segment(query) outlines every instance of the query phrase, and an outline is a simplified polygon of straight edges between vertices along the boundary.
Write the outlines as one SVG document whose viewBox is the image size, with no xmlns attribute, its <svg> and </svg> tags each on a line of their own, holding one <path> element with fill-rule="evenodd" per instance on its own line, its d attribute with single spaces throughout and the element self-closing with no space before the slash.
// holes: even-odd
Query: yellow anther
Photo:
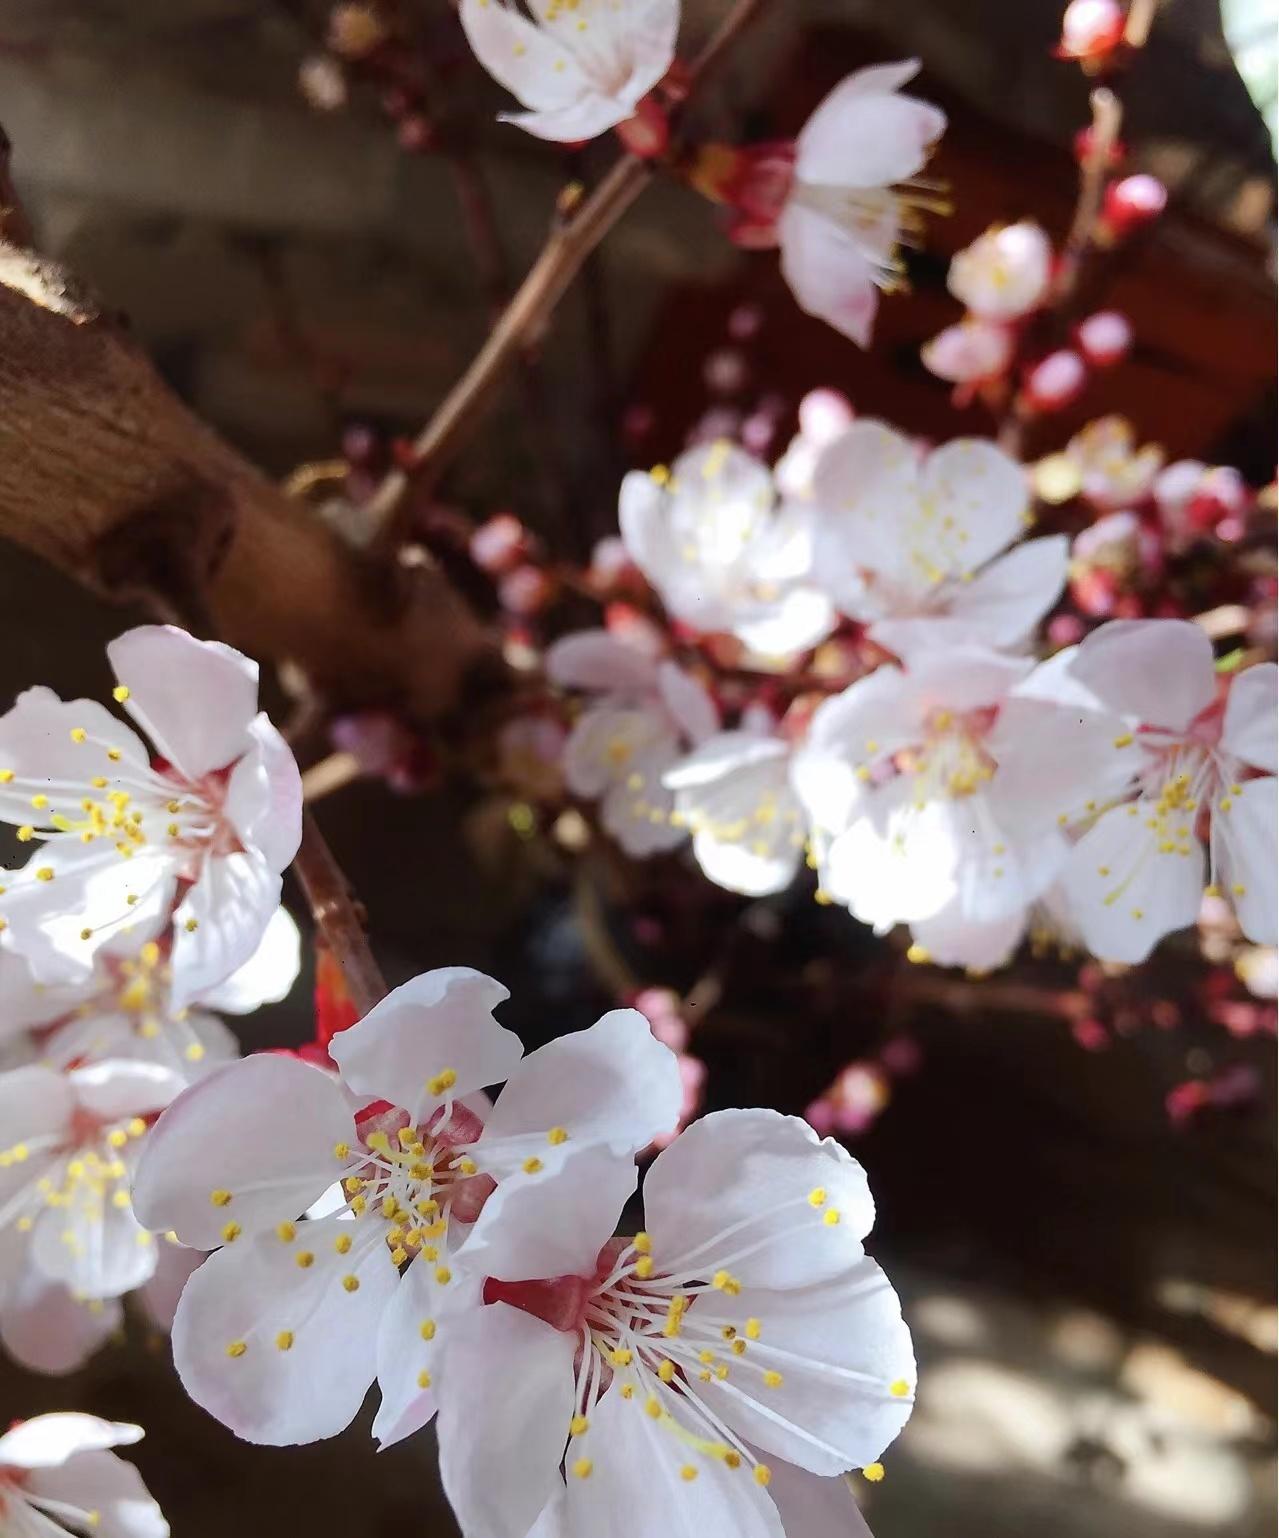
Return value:
<svg viewBox="0 0 1279 1538">
<path fill-rule="evenodd" d="M 731 1469 L 737 1469 L 741 1464 L 741 1457 L 737 1452 L 731 1449 L 727 1449 L 720 1455 L 725 1466 Z"/>
<path fill-rule="evenodd" d="M 434 1096 L 438 1096 L 446 1092 L 456 1084 L 457 1078 L 456 1072 L 450 1068 L 446 1068 L 428 1080 L 427 1085 L 428 1092 Z"/>
<path fill-rule="evenodd" d="M 382 1198 L 380 1206 L 383 1217 L 389 1220 L 396 1217 L 398 1206 L 397 1198 L 391 1194 L 387 1194 Z"/>
<path fill-rule="evenodd" d="M 229 1190 L 223 1189 L 216 1189 L 210 1192 L 209 1200 L 211 1204 L 217 1207 L 226 1207 L 232 1200 L 232 1194 Z"/>
<path fill-rule="evenodd" d="M 343 1185 L 348 1194 L 353 1195 L 363 1189 L 364 1182 L 360 1177 L 354 1176 L 344 1178 Z"/>
<path fill-rule="evenodd" d="M 632 1240 L 632 1247 L 641 1255 L 648 1255 L 651 1251 L 651 1239 L 648 1233 L 642 1231 L 635 1234 Z"/>
<path fill-rule="evenodd" d="M 415 1209 L 422 1217 L 429 1217 L 437 1211 L 440 1203 L 432 1198 L 427 1198 L 417 1203 Z"/>
<path fill-rule="evenodd" d="M 547 1142 L 554 1146 L 560 1145 L 567 1141 L 569 1136 L 568 1132 L 563 1126 L 554 1126 L 547 1133 Z"/>
<path fill-rule="evenodd" d="M 839 1224 L 840 1220 L 840 1212 L 836 1209 L 828 1209 L 823 1216 L 823 1223 L 827 1226 L 835 1226 Z"/>
<path fill-rule="evenodd" d="M 390 1257 L 393 1263 L 398 1267 L 404 1264 L 408 1257 L 408 1251 L 400 1245 L 391 1250 Z"/>
<path fill-rule="evenodd" d="M 740 1284 L 727 1270 L 719 1270 L 712 1276 L 712 1285 L 716 1290 L 720 1290 L 730 1295 L 734 1295 L 740 1291 Z"/>
<path fill-rule="evenodd" d="M 342 1279 L 342 1288 L 349 1293 L 353 1293 L 359 1290 L 360 1284 L 358 1277 L 353 1274 L 347 1274 Z"/>
<path fill-rule="evenodd" d="M 361 1214 L 365 1211 L 367 1204 L 366 1199 L 361 1195 L 357 1195 L 350 1198 L 349 1205 L 352 1212 L 357 1215 Z"/>
<path fill-rule="evenodd" d="M 147 1128 L 146 1122 L 140 1117 L 133 1117 L 126 1125 L 126 1129 L 131 1138 L 136 1138 L 141 1137 L 145 1132 Z"/>
<path fill-rule="evenodd" d="M 115 1128 L 108 1133 L 106 1141 L 111 1148 L 119 1148 L 125 1146 L 128 1140 L 128 1135 L 122 1128 Z"/>
<path fill-rule="evenodd" d="M 15 770 L 7 768 L 0 770 L 0 784 L 7 784 L 12 782 L 15 777 Z"/>
<path fill-rule="evenodd" d="M 752 1317 L 747 1319 L 745 1326 L 745 1332 L 748 1338 L 752 1340 L 759 1340 L 761 1333 L 761 1323 L 758 1318 Z"/>
<path fill-rule="evenodd" d="M 221 1237 L 225 1243 L 232 1243 L 239 1237 L 242 1231 L 241 1226 L 237 1223 L 233 1221 L 225 1224 L 221 1231 Z"/>
<path fill-rule="evenodd" d="M 747 1349 L 747 1342 L 743 1339 L 738 1338 L 732 1341 L 730 1349 L 734 1355 L 739 1356 L 743 1355 Z"/>
<path fill-rule="evenodd" d="M 112 1196 L 112 1202 L 113 1206 L 120 1210 L 127 1209 L 130 1205 L 130 1200 L 129 1193 L 124 1190 L 116 1190 Z"/>
<path fill-rule="evenodd" d="M 119 749 L 109 748 L 106 755 L 111 762 L 119 762 L 123 756 Z"/>
<path fill-rule="evenodd" d="M 823 1206 L 827 1200 L 828 1193 L 824 1187 L 815 1187 L 808 1195 L 807 1199 L 810 1205 L 815 1208 L 819 1208 Z"/>
<path fill-rule="evenodd" d="M 436 1268 L 434 1275 L 436 1283 L 442 1286 L 448 1284 L 452 1278 L 452 1274 L 448 1267 L 442 1266 Z"/>
<path fill-rule="evenodd" d="M 690 1464 L 686 1464 L 681 1467 L 680 1474 L 682 1479 L 687 1482 L 691 1482 L 697 1478 L 698 1472 L 697 1468 Z"/>
<path fill-rule="evenodd" d="M 627 1383 L 622 1386 L 620 1391 L 623 1399 L 628 1400 L 633 1399 L 634 1393 L 634 1385 Z"/>
<path fill-rule="evenodd" d="M 651 1256 L 641 1255 L 635 1263 L 635 1275 L 642 1279 L 647 1279 L 652 1275 L 654 1263 Z"/>
<path fill-rule="evenodd" d="M 205 1055 L 205 1048 L 199 1043 L 193 1042 L 186 1047 L 184 1055 L 187 1060 L 194 1062 L 202 1060 Z"/>
<path fill-rule="evenodd" d="M 771 1481 L 771 1470 L 767 1465 L 760 1463 L 755 1466 L 753 1473 L 754 1480 L 756 1484 L 762 1487 L 768 1486 Z"/>
<path fill-rule="evenodd" d="M 881 1482 L 885 1475 L 884 1466 L 878 1461 L 865 1466 L 862 1471 L 864 1478 L 873 1483 Z"/>
<path fill-rule="evenodd" d="M 660 1402 L 655 1396 L 650 1395 L 647 1399 L 645 1405 L 645 1412 L 650 1418 L 659 1419 L 662 1414 L 662 1410 Z"/>
<path fill-rule="evenodd" d="M 612 1350 L 609 1354 L 610 1363 L 615 1366 L 629 1366 L 634 1358 L 631 1349 L 623 1347 Z"/>
<path fill-rule="evenodd" d="M 890 1387 L 890 1393 L 896 1398 L 906 1397 L 910 1391 L 909 1383 L 905 1380 L 900 1378 L 893 1381 Z"/>
<path fill-rule="evenodd" d="M 112 690 L 113 699 L 118 703 L 125 703 L 130 697 L 131 690 L 127 686 L 119 685 Z"/>
<path fill-rule="evenodd" d="M 387 1135 L 384 1131 L 378 1130 L 369 1135 L 366 1141 L 368 1147 L 374 1151 L 388 1156 L 392 1153 Z"/>
<path fill-rule="evenodd" d="M 570 1436 L 575 1437 L 582 1435 L 589 1429 L 589 1422 L 586 1416 L 578 1414 L 571 1419 L 569 1427 L 569 1432 Z"/>
<path fill-rule="evenodd" d="M 470 1158 L 464 1157 L 458 1161 L 458 1168 L 460 1172 L 468 1177 L 474 1175 L 477 1171 L 478 1166 Z"/>
<path fill-rule="evenodd" d="M 417 1384 L 419 1388 L 424 1391 L 430 1388 L 432 1383 L 431 1375 L 428 1370 L 422 1369 L 417 1376 Z"/>
<path fill-rule="evenodd" d="M 108 783 L 107 777 L 99 776 L 94 776 L 90 782 L 93 788 L 98 789 L 102 789 L 106 787 Z"/>
<path fill-rule="evenodd" d="M 917 943 L 913 943 L 907 948 L 906 957 L 908 961 L 914 964 L 926 964 L 930 959 L 930 953 L 927 948 Z"/>
<path fill-rule="evenodd" d="M 593 1468 L 593 1464 L 591 1460 L 587 1458 L 578 1458 L 572 1465 L 572 1471 L 575 1476 L 582 1479 L 589 1477 Z"/>
<path fill-rule="evenodd" d="M 335 1157 L 340 1160 L 345 1160 L 349 1158 L 351 1151 L 348 1143 L 340 1141 L 334 1145 L 333 1152 Z"/>
<path fill-rule="evenodd" d="M 295 1254 L 295 1262 L 301 1269 L 308 1269 L 313 1265 L 315 1257 L 313 1253 L 309 1251 L 300 1251 Z"/>
<path fill-rule="evenodd" d="M 781 1373 L 774 1370 L 764 1371 L 762 1380 L 765 1387 L 772 1388 L 776 1388 L 781 1386 L 783 1381 L 783 1377 Z"/>
<path fill-rule="evenodd" d="M 670 1383 L 676 1377 L 676 1368 L 674 1362 L 668 1359 L 663 1359 L 659 1365 L 657 1373 L 662 1382 Z"/>
<path fill-rule="evenodd" d="M 1115 748 L 1120 749 L 1125 748 L 1133 743 L 1134 737 L 1132 733 L 1125 733 L 1118 736 L 1112 741 Z"/>
<path fill-rule="evenodd" d="M 184 928 L 187 933 L 194 933 L 198 928 L 198 921 L 193 916 L 185 921 Z"/>
<path fill-rule="evenodd" d="M 39 810 L 45 809 L 49 803 L 49 797 L 41 792 L 31 797 L 31 804 L 34 809 Z"/>
<path fill-rule="evenodd" d="M 352 1249 L 352 1240 L 349 1235 L 343 1234 L 338 1237 L 334 1242 L 334 1249 L 338 1254 L 345 1255 Z"/>
<path fill-rule="evenodd" d="M 437 1327 L 434 1319 L 424 1319 L 419 1328 L 419 1334 L 424 1341 L 430 1341 L 435 1338 Z"/>
<path fill-rule="evenodd" d="M 238 1358 L 243 1356 L 247 1350 L 247 1343 L 242 1340 L 237 1340 L 228 1344 L 225 1349 L 227 1356 L 231 1358 Z"/>
<path fill-rule="evenodd" d="M 281 1242 L 288 1243 L 292 1242 L 296 1236 L 296 1227 L 294 1223 L 286 1221 L 277 1225 L 275 1232 Z"/>
<path fill-rule="evenodd" d="M 407 1126 L 399 1129 L 397 1136 L 402 1149 L 407 1150 L 413 1149 L 419 1142 L 414 1128 Z"/>
<path fill-rule="evenodd" d="M 35 832 L 34 827 L 27 825 L 23 825 L 18 828 L 16 836 L 20 842 L 29 842 L 34 836 Z"/>
<path fill-rule="evenodd" d="M 534 1156 L 528 1158 L 523 1162 L 522 1169 L 527 1174 L 534 1174 L 540 1171 L 543 1167 L 542 1160 Z"/>
</svg>

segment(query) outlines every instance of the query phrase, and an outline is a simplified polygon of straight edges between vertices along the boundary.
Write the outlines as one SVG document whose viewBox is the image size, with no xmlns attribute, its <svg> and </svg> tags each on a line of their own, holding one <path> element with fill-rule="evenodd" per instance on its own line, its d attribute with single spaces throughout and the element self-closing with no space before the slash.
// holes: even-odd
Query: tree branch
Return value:
<svg viewBox="0 0 1279 1538">
<path fill-rule="evenodd" d="M 373 955 L 365 933 L 362 910 L 357 907 L 348 884 L 311 812 L 303 811 L 302 841 L 293 865 L 316 924 L 341 968 L 352 1000 L 362 1017 L 387 994 L 386 982 Z"/>
<path fill-rule="evenodd" d="M 628 154 L 622 156 L 575 212 L 553 230 L 543 250 L 495 326 L 483 348 L 414 441 L 411 468 L 391 471 L 365 507 L 371 531 L 383 544 L 394 543 L 400 510 L 411 488 L 433 486 L 480 419 L 493 392 L 515 360 L 541 337 L 555 308 L 594 249 L 636 201 L 654 174 L 655 162 Z M 737 37 L 763 8 L 768 0 L 738 0 L 688 70 L 689 95 L 716 69 Z"/>
</svg>

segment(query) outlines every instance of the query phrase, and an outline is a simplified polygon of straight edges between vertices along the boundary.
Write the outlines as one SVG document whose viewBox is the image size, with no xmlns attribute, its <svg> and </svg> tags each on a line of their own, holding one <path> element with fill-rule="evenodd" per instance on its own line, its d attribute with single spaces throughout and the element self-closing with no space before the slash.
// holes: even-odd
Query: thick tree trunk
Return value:
<svg viewBox="0 0 1279 1538">
<path fill-rule="evenodd" d="M 490 636 L 440 572 L 425 566 L 403 571 L 377 566 L 345 545 L 304 506 L 289 499 L 183 406 L 117 320 L 104 312 L 65 271 L 13 246 L 0 244 L 0 533 L 105 595 L 207 609 L 218 635 L 263 661 L 296 663 L 320 692 L 337 704 L 386 701 L 423 720 L 438 717 L 457 704 L 464 680 L 498 667 Z"/>
</svg>

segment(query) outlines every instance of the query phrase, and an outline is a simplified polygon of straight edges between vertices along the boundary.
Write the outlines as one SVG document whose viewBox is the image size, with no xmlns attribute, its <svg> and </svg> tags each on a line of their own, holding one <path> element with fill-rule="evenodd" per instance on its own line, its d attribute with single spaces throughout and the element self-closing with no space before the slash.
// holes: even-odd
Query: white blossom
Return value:
<svg viewBox="0 0 1279 1538">
<path fill-rule="evenodd" d="M 643 1530 L 687 1538 L 782 1538 L 782 1503 L 797 1515 L 832 1509 L 838 1473 L 874 1465 L 910 1415 L 916 1374 L 910 1340 L 893 1288 L 862 1246 L 874 1216 L 864 1172 L 845 1150 L 799 1121 L 765 1109 L 714 1112 L 682 1133 L 657 1157 L 645 1181 L 643 1230 L 627 1240 L 611 1237 L 636 1180 L 632 1163 L 596 1151 L 577 1156 L 520 1202 L 501 1189 L 478 1221 L 457 1263 L 484 1299 L 459 1324 L 444 1350 L 439 1433 L 442 1478 L 465 1538 L 523 1538 L 528 1532 L 615 1535 Z M 853 1506 L 836 1502 L 844 1525 L 826 1532 L 858 1532 Z"/>
<path fill-rule="evenodd" d="M 17 826 L 20 842 L 44 841 L 8 885 L 0 906 L 8 937 L 41 981 L 60 982 L 89 975 L 99 951 L 126 933 L 138 940 L 159 937 L 172 925 L 173 1006 L 180 1009 L 198 993 L 220 983 L 252 957 L 279 902 L 282 871 L 295 854 L 300 836 L 301 785 L 288 745 L 257 707 L 257 666 L 227 646 L 198 640 L 172 627 L 144 625 L 117 638 L 107 649 L 118 683 L 113 695 L 152 740 L 156 762 L 141 738 L 103 707 L 87 700 L 63 701 L 45 687 L 27 690 L 0 722 L 0 818 Z"/>
<path fill-rule="evenodd" d="M 373 1432 L 385 1446 L 410 1434 L 435 1414 L 436 1353 L 468 1299 L 454 1279 L 452 1255 L 460 1236 L 499 1182 L 534 1191 L 574 1150 L 602 1143 L 628 1156 L 676 1124 L 682 1099 L 678 1065 L 635 1010 L 614 1010 L 586 1031 L 560 1038 L 522 1059 L 519 1040 L 490 1013 L 508 995 L 499 983 L 464 967 L 424 974 L 399 988 L 329 1045 L 340 1079 L 290 1056 L 253 1056 L 210 1075 L 180 1097 L 156 1124 L 138 1170 L 133 1197 L 143 1221 L 213 1255 L 193 1273 L 175 1313 L 174 1360 L 189 1395 L 247 1440 L 280 1445 L 333 1436 L 351 1421 L 375 1377 L 382 1397 Z M 491 1107 L 481 1090 L 505 1079 L 507 1085 Z"/>
<path fill-rule="evenodd" d="M 66 1532 L 93 1533 L 99 1538 L 168 1538 L 170 1528 L 134 1467 L 109 1449 L 136 1444 L 144 1435 L 141 1427 L 74 1412 L 50 1413 L 15 1423 L 0 1439 L 0 1525 L 15 1538 L 42 1538 Z"/>
<path fill-rule="evenodd" d="M 1023 469 L 989 441 L 958 439 L 921 458 L 907 439 L 883 423 L 860 419 L 822 452 L 813 477 L 818 532 L 816 569 L 842 612 L 869 625 L 871 638 L 900 655 L 966 642 L 1006 648 L 1020 644 L 1059 596 L 1066 576 L 1068 553 L 1065 536 L 1049 536 L 1014 545 L 1025 529 L 1030 495 Z"/>
<path fill-rule="evenodd" d="M 487 71 L 528 109 L 501 116 L 541 139 L 571 143 L 589 139 L 633 117 L 641 101 L 666 74 L 673 63 L 680 17 L 679 0 L 537 0 L 525 10 L 518 0 L 461 0 L 459 14 L 472 49 Z"/>
<path fill-rule="evenodd" d="M 1029 220 L 991 229 L 953 257 L 947 281 L 951 293 L 975 315 L 986 321 L 1008 321 L 1018 319 L 1037 307 L 1046 295 L 1052 268 L 1052 248 L 1043 230 L 1034 222 Z"/>
</svg>

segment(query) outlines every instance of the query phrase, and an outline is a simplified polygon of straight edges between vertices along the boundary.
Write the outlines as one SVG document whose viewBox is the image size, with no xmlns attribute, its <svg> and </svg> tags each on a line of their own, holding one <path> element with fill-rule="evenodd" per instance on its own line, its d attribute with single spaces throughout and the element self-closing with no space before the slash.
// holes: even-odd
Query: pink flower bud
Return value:
<svg viewBox="0 0 1279 1538">
<path fill-rule="evenodd" d="M 524 565 L 518 567 L 503 577 L 499 585 L 499 597 L 502 607 L 512 614 L 526 617 L 534 615 L 546 607 L 554 593 L 554 582 L 548 573 L 533 565 Z"/>
<path fill-rule="evenodd" d="M 1122 39 L 1125 25 L 1124 11 L 1116 0 L 1071 0 L 1063 15 L 1061 40 L 1057 49 L 1059 56 L 1092 62 L 1102 60 L 1115 49 Z"/>
<path fill-rule="evenodd" d="M 732 348 L 719 348 L 708 356 L 703 366 L 703 377 L 708 389 L 714 393 L 728 395 L 735 394 L 743 388 L 749 377 L 749 367 L 742 353 Z"/>
<path fill-rule="evenodd" d="M 1102 217 L 1105 226 L 1115 238 L 1127 237 L 1162 213 L 1167 201 L 1167 191 L 1162 182 L 1149 174 L 1137 174 L 1109 184 L 1104 195 Z"/>
<path fill-rule="evenodd" d="M 921 348 L 921 358 L 925 366 L 939 378 L 959 385 L 972 384 L 998 377 L 1008 369 L 1013 353 L 1013 334 L 1007 327 L 996 323 L 978 320 L 968 320 L 946 328 Z"/>
<path fill-rule="evenodd" d="M 311 55 L 302 61 L 298 73 L 298 83 L 301 93 L 310 106 L 321 111 L 334 111 L 346 105 L 347 97 L 347 84 L 341 64 L 329 55 Z"/>
<path fill-rule="evenodd" d="M 1077 328 L 1076 339 L 1087 361 L 1097 367 L 1109 367 L 1121 360 L 1127 354 L 1132 342 L 1132 328 L 1126 317 L 1116 311 L 1101 311 L 1087 317 Z"/>
<path fill-rule="evenodd" d="M 471 536 L 469 550 L 471 558 L 477 566 L 493 575 L 499 575 L 513 570 L 526 557 L 528 546 L 527 533 L 519 519 L 508 511 L 489 517 Z"/>
<path fill-rule="evenodd" d="M 618 137 L 629 152 L 641 158 L 651 159 L 661 155 L 668 145 L 670 136 L 669 125 L 665 110 L 651 97 L 645 97 L 639 104 L 634 116 L 618 125 L 616 129 Z"/>
<path fill-rule="evenodd" d="M 1081 357 L 1071 349 L 1061 349 L 1047 356 L 1031 369 L 1025 381 L 1025 394 L 1030 404 L 1040 411 L 1050 412 L 1062 409 L 1078 397 L 1087 381 L 1087 369 Z"/>
<path fill-rule="evenodd" d="M 847 397 L 840 391 L 828 388 L 818 388 L 808 392 L 800 401 L 798 412 L 800 430 L 804 437 L 819 447 L 832 442 L 851 424 L 855 413 Z"/>
</svg>

